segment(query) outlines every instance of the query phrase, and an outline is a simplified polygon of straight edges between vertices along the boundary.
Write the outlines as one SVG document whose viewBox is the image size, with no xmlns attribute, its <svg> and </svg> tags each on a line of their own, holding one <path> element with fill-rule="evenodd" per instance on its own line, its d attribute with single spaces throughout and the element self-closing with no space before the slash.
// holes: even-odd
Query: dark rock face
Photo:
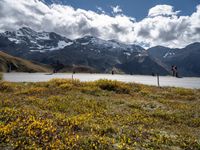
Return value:
<svg viewBox="0 0 200 150">
<path fill-rule="evenodd" d="M 162 66 L 149 57 L 147 51 L 141 47 L 137 45 L 130 45 L 124 44 L 114 40 L 110 40 L 108 41 L 97 38 L 96 37 L 88 36 L 74 40 L 67 39 L 67 38 L 52 32 L 37 32 L 29 28 L 24 27 L 16 31 L 10 32 L 9 31 L 0 34 L 0 49 L 12 55 L 24 58 L 30 60 L 51 65 L 58 61 L 63 65 L 67 65 L 74 66 L 72 65 L 86 66 L 90 67 L 94 69 L 98 72 L 109 72 L 115 68 L 119 69 L 120 71 L 125 73 L 142 74 L 146 74 L 159 73 L 165 75 L 170 73 Z"/>
</svg>

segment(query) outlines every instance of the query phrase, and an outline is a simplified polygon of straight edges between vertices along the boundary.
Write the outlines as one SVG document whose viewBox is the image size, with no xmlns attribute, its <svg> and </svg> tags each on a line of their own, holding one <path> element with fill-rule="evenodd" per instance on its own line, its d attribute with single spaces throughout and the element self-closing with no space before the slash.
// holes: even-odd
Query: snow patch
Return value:
<svg viewBox="0 0 200 150">
<path fill-rule="evenodd" d="M 50 39 L 48 34 L 45 34 L 41 35 L 37 38 L 35 39 L 40 40 L 49 40 Z"/>
<path fill-rule="evenodd" d="M 61 49 L 67 46 L 69 46 L 73 44 L 73 42 L 69 42 L 67 43 L 64 41 L 59 41 L 58 44 L 58 49 Z"/>
<path fill-rule="evenodd" d="M 175 55 L 175 53 L 173 52 L 167 52 L 163 57 L 163 58 L 167 58 L 166 57 Z"/>
<path fill-rule="evenodd" d="M 124 52 L 125 55 L 129 56 L 132 55 L 128 52 Z"/>
<path fill-rule="evenodd" d="M 17 39 L 12 38 L 8 38 L 11 42 L 15 42 L 17 44 L 21 43 L 21 41 Z"/>
<path fill-rule="evenodd" d="M 81 43 L 81 45 L 88 45 L 90 43 L 88 42 L 84 42 L 86 43 Z"/>
<path fill-rule="evenodd" d="M 36 52 L 45 53 L 45 51 L 43 50 L 30 50 L 30 52 Z"/>
<path fill-rule="evenodd" d="M 37 45 L 37 50 L 30 50 L 31 52 L 38 51 L 40 52 L 51 51 L 63 49 L 63 48 L 72 44 L 74 43 L 72 42 L 68 42 L 68 43 L 64 41 L 60 41 L 59 40 L 58 45 L 57 47 L 46 47 L 39 45 Z M 35 47 L 31 47 L 32 49 Z"/>
<path fill-rule="evenodd" d="M 24 36 L 24 35 L 21 31 L 17 30 L 19 31 L 16 31 L 16 36 Z"/>
</svg>

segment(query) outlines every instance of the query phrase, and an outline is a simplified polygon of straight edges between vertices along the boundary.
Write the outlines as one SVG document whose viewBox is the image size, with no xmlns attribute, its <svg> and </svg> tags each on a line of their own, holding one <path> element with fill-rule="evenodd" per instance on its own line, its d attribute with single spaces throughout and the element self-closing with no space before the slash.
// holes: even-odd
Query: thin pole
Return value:
<svg viewBox="0 0 200 150">
<path fill-rule="evenodd" d="M 160 87 L 159 74 L 157 74 L 157 81 L 158 87 Z"/>
</svg>

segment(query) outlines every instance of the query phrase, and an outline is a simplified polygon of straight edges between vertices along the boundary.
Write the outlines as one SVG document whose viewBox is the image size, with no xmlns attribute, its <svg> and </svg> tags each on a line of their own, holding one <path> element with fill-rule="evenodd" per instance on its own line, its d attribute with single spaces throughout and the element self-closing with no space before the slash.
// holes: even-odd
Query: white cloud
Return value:
<svg viewBox="0 0 200 150">
<path fill-rule="evenodd" d="M 197 7 L 197 11 L 195 12 L 190 16 L 178 16 L 176 15 L 180 12 L 178 11 L 173 11 L 173 7 L 164 5 L 163 7 L 163 11 L 158 8 L 162 8 L 162 5 L 158 5 L 150 9 L 148 17 L 137 23 L 135 30 L 135 33 L 137 33 L 138 42 L 142 41 L 146 44 L 151 46 L 160 45 L 171 47 L 183 47 L 191 43 L 196 42 L 200 42 L 200 26 L 199 28 L 200 20 L 200 5 L 198 6 Z"/>
<path fill-rule="evenodd" d="M 113 13 L 114 14 L 118 13 L 122 13 L 123 11 L 120 7 L 119 5 L 115 6 L 111 6 Z"/>
<path fill-rule="evenodd" d="M 82 9 L 75 9 L 70 6 L 55 4 L 48 6 L 41 1 L 35 0 L 17 0 L 0 0 L 0 31 L 2 32 L 8 30 L 15 30 L 23 26 L 28 26 L 35 30 L 39 30 L 52 31 L 65 36 L 71 39 L 82 37 L 86 35 L 90 35 L 98 37 L 107 40 L 111 39 L 115 39 L 122 42 L 128 43 L 141 44 L 147 46 L 147 47 L 152 46 L 160 45 L 172 47 L 183 47 L 190 43 L 198 41 L 200 42 L 200 5 L 198 6 L 196 11 L 190 16 L 178 16 L 178 11 L 174 11 L 172 6 L 166 5 L 159 5 L 154 7 L 150 9 L 147 17 L 137 23 L 133 18 L 129 17 L 115 10 L 118 13 L 113 16 L 110 16 L 102 12 L 98 13 L 93 11 L 89 11 Z M 165 8 L 163 12 L 160 8 Z"/>
<path fill-rule="evenodd" d="M 104 13 L 105 15 L 105 12 L 101 7 L 97 7 L 97 9 L 100 13 Z"/>
<path fill-rule="evenodd" d="M 174 11 L 172 6 L 168 5 L 156 5 L 156 6 L 150 9 L 148 15 L 149 16 L 154 17 L 152 16 L 157 16 L 161 15 L 166 16 L 164 15 L 168 16 L 172 15 L 176 15 L 181 11 Z"/>
</svg>

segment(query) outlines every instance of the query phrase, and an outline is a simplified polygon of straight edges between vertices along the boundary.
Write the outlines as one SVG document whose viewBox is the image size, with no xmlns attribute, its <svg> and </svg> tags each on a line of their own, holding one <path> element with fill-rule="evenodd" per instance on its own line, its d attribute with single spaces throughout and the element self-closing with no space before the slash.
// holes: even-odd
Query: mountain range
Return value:
<svg viewBox="0 0 200 150">
<path fill-rule="evenodd" d="M 138 45 L 130 44 L 126 44 L 113 40 L 104 40 L 96 37 L 88 36 L 73 40 L 67 38 L 61 35 L 57 34 L 53 32 L 37 32 L 27 27 L 24 27 L 15 31 L 7 31 L 3 33 L 0 33 L 0 49 L 5 52 L 9 54 L 36 62 L 50 65 L 54 67 L 57 65 L 70 68 L 73 68 L 73 66 L 81 66 L 84 68 L 90 68 L 93 72 L 97 72 L 106 73 L 113 71 L 120 73 L 135 74 L 141 74 L 148 75 L 154 73 L 158 73 L 162 75 L 169 75 L 171 70 L 170 69 L 171 65 L 177 65 L 181 75 L 184 76 L 200 76 L 200 66 L 197 60 L 200 55 L 200 43 L 194 43 L 182 49 L 172 49 L 165 47 L 159 46 L 151 48 L 147 50 Z"/>
</svg>

